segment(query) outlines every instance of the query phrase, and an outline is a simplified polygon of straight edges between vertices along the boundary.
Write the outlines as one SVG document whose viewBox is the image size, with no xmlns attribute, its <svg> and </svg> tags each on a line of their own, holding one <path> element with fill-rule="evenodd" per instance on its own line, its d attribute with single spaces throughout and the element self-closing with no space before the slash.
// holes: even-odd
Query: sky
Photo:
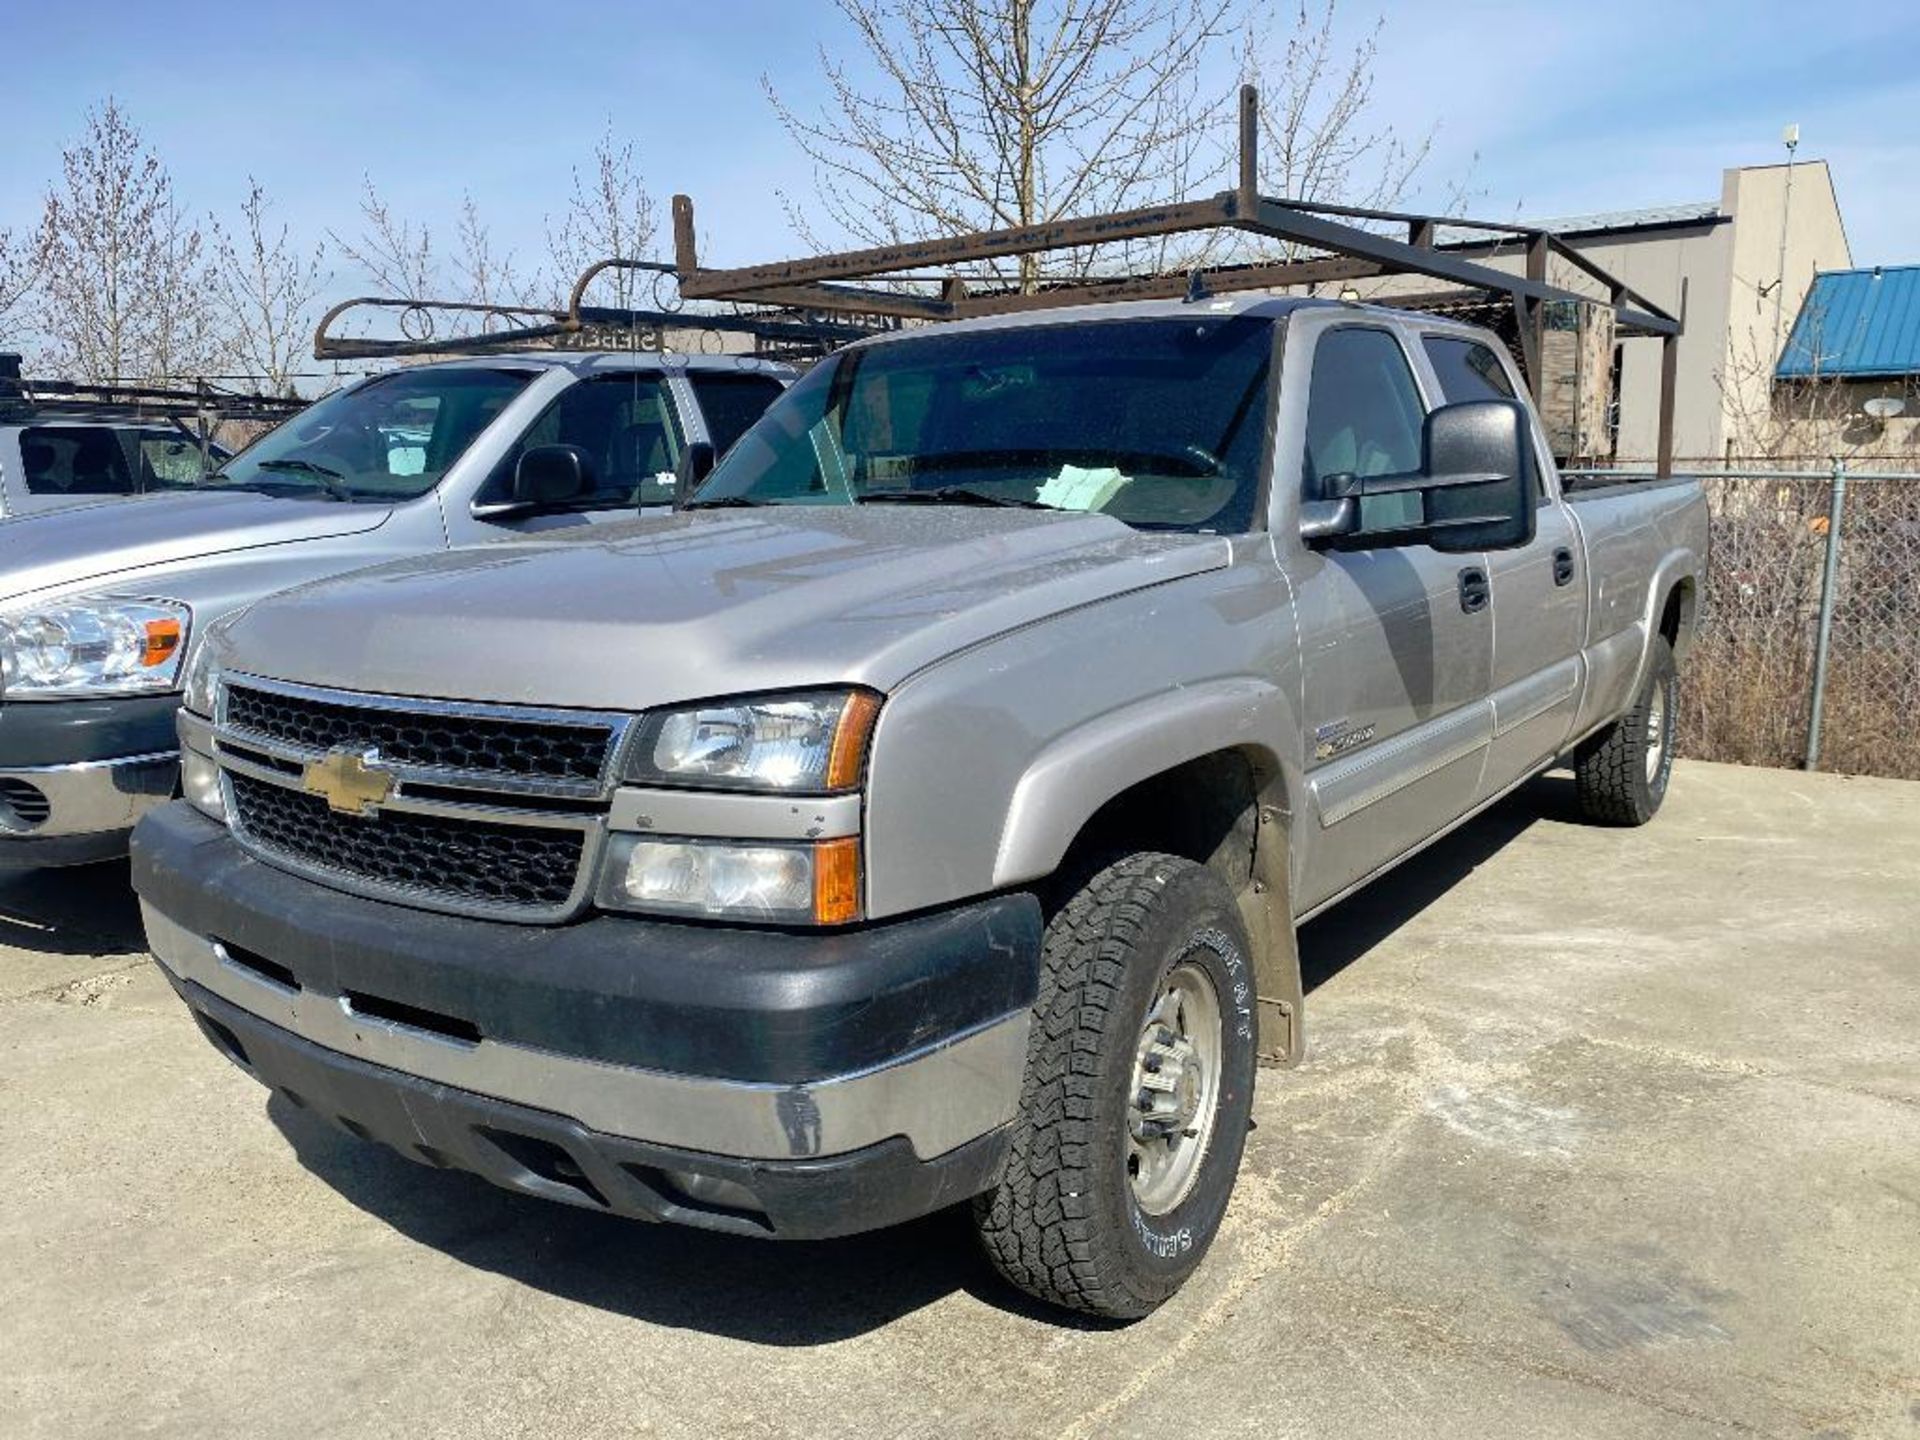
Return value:
<svg viewBox="0 0 1920 1440">
<path fill-rule="evenodd" d="M 488 0 L 329 0 L 326 4 L 0 0 L 8 75 L 0 94 L 0 230 L 31 228 L 64 147 L 82 134 L 87 106 L 114 95 L 171 170 L 179 197 L 193 210 L 231 215 L 255 176 L 297 235 L 352 230 L 363 176 L 450 249 L 460 198 L 470 192 L 502 247 L 537 260 L 545 228 L 605 124 L 634 143 L 651 192 L 694 196 L 708 263 L 744 264 L 800 252 L 774 194 L 809 195 L 809 170 L 776 120 L 761 88 L 766 75 L 798 109 L 820 102 L 819 49 L 845 47 L 849 31 L 828 0 L 607 0 L 501 4 Z M 1382 18 L 1374 116 L 1407 137 L 1434 137 L 1421 188 L 1432 199 L 1464 181 L 1481 216 L 1539 218 L 1717 198 L 1723 168 L 1782 160 L 1781 126 L 1800 125 L 1799 158 L 1830 162 L 1856 264 L 1920 262 L 1920 68 L 1912 65 L 1914 22 L 1903 4 L 1814 10 L 1762 0 L 1627 0 L 1575 6 L 1476 0 L 1368 5 L 1342 0 L 1341 27 L 1354 36 Z M 361 288 L 344 272 L 329 287 L 335 295 Z"/>
</svg>

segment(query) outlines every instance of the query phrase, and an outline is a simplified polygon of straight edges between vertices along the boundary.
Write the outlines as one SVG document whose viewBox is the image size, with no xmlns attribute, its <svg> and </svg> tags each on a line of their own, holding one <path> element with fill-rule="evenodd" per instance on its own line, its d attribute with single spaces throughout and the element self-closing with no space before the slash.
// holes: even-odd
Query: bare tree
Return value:
<svg viewBox="0 0 1920 1440">
<path fill-rule="evenodd" d="M 33 324 L 49 366 L 87 380 L 182 377 L 217 367 L 223 346 L 213 301 L 213 283 L 202 233 L 175 201 L 170 176 L 116 102 L 89 111 L 85 139 L 62 154 L 62 184 L 47 194 L 32 256 L 40 278 L 35 294 Z"/>
<path fill-rule="evenodd" d="M 836 0 L 880 79 L 870 90 L 823 45 L 819 59 L 832 95 L 817 117 L 797 114 L 766 77 L 762 84 L 785 129 L 810 160 L 821 217 L 864 244 L 889 244 L 976 229 L 1031 225 L 1087 211 L 1123 208 L 1180 195 L 1198 175 L 1220 164 L 1214 131 L 1224 108 L 1201 97 L 1208 63 L 1241 25 L 1244 0 Z M 992 263 L 982 268 L 1031 289 L 1041 277 L 1045 257 L 1024 256 L 1012 272 Z M 816 224 L 783 194 L 790 219 L 808 243 L 818 244 Z M 1058 271 L 1085 272 L 1094 258 L 1082 251 L 1052 262 Z"/>
<path fill-rule="evenodd" d="M 472 196 L 464 195 L 456 229 L 459 248 L 455 258 L 457 277 L 455 298 L 477 304 L 518 306 L 534 303 L 534 292 L 538 287 L 538 277 L 524 280 L 516 268 L 512 251 L 496 252 L 490 230 Z"/>
<path fill-rule="evenodd" d="M 362 269 L 377 290 L 396 297 L 417 298 L 433 296 L 438 288 L 439 268 L 429 229 L 397 215 L 380 196 L 370 175 L 364 177 L 361 202 L 362 228 L 359 235 L 350 239 L 330 230 L 329 238 L 341 255 Z"/>
<path fill-rule="evenodd" d="M 215 219 L 211 221 L 215 255 L 215 287 L 230 335 L 233 364 L 282 396 L 294 394 L 293 378 L 304 360 L 315 319 L 316 301 L 328 278 L 323 274 L 324 246 L 316 245 L 310 252 L 294 245 L 284 222 L 275 226 L 264 187 L 249 176 L 249 192 L 241 207 L 239 234 L 230 233 Z"/>
<path fill-rule="evenodd" d="M 606 258 L 645 259 L 652 256 L 657 229 L 655 205 L 640 174 L 633 142 L 619 139 L 609 121 L 596 141 L 588 172 L 573 168 L 573 184 L 567 207 L 557 219 L 548 217 L 547 234 L 555 304 L 563 303 L 575 277 L 592 263 Z M 625 308 L 650 307 L 656 299 L 654 277 L 632 271 L 614 270 L 603 276 L 602 302 Z"/>
<path fill-rule="evenodd" d="M 818 215 L 781 196 L 796 230 L 817 247 L 821 222 L 867 244 L 892 244 L 976 229 L 1018 226 L 1181 198 L 1228 183 L 1237 121 L 1226 73 L 1235 41 L 1240 77 L 1263 86 L 1261 185 L 1267 193 L 1305 200 L 1386 208 L 1404 200 L 1428 157 L 1433 132 L 1409 141 L 1375 118 L 1373 78 L 1384 21 L 1377 21 L 1350 45 L 1340 37 L 1336 0 L 1297 0 L 1280 13 L 1264 0 L 836 0 L 880 79 L 869 88 L 823 46 L 820 61 L 831 95 L 819 115 L 799 115 L 763 77 L 763 87 L 788 133 L 812 163 Z M 1081 274 L 1107 267 L 1170 269 L 1272 248 L 1211 235 L 1019 259 L 1017 270 L 988 262 L 980 270 L 1030 289 L 1045 274 Z"/>
<path fill-rule="evenodd" d="M 17 239 L 11 230 L 0 230 L 0 327 L 5 327 L 11 314 L 29 297 L 39 279 L 31 247 L 23 240 Z M 6 338 L 5 332 L 0 332 L 0 341 Z"/>
</svg>

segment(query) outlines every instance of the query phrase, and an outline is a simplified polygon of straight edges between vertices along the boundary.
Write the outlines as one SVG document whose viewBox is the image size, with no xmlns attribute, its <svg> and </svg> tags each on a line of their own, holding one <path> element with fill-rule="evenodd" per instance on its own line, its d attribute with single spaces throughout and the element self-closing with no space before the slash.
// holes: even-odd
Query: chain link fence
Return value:
<svg viewBox="0 0 1920 1440">
<path fill-rule="evenodd" d="M 1680 753 L 1706 759 L 1920 779 L 1920 474 L 1850 470 L 1839 464 L 1817 468 L 1702 471 L 1711 517 L 1711 552 L 1695 647 L 1683 672 Z"/>
</svg>

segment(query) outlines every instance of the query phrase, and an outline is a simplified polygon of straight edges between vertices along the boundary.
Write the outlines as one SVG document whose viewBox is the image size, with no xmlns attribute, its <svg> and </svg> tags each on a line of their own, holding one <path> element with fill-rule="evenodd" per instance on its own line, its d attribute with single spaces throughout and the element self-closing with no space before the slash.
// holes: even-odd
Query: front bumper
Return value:
<svg viewBox="0 0 1920 1440">
<path fill-rule="evenodd" d="M 1011 895 L 857 931 L 794 933 L 604 916 L 545 929 L 435 914 L 339 893 L 250 858 L 224 830 L 178 802 L 146 818 L 134 837 L 134 871 L 155 955 L 185 999 L 224 1050 L 264 1081 L 415 1157 L 470 1169 L 506 1185 L 626 1213 L 780 1235 L 843 1233 L 892 1222 L 986 1187 L 1020 1096 L 1042 924 L 1033 898 Z M 687 1174 L 742 1184 L 756 1202 L 703 1210 L 684 1183 Z M 679 1195 L 640 1173 L 681 1176 Z M 802 1203 L 794 1186 L 823 1198 Z"/>
<path fill-rule="evenodd" d="M 0 703 L 0 871 L 92 862 L 125 854 L 130 829 L 144 813 L 174 795 L 177 780 L 176 695 L 101 700 Z"/>
</svg>

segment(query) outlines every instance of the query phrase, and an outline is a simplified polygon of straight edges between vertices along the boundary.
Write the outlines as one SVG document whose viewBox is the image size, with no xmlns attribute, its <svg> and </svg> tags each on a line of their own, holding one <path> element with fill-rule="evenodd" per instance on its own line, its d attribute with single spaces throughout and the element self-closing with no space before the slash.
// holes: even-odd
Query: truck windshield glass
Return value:
<svg viewBox="0 0 1920 1440">
<path fill-rule="evenodd" d="M 1271 320 L 1252 316 L 1082 322 L 935 334 L 842 352 L 816 367 L 740 439 L 700 492 L 695 504 L 759 503 L 844 504 L 918 500 L 930 503 L 1001 503 L 1103 513 L 1139 528 L 1228 531 L 1248 529 L 1255 502 L 1264 438 Z"/>
<path fill-rule="evenodd" d="M 322 495 L 336 499 L 390 502 L 414 498 L 429 491 L 534 375 L 529 371 L 465 368 L 398 371 L 328 397 L 274 429 L 229 462 L 207 482 L 208 488 L 240 488 L 271 493 Z"/>
</svg>

